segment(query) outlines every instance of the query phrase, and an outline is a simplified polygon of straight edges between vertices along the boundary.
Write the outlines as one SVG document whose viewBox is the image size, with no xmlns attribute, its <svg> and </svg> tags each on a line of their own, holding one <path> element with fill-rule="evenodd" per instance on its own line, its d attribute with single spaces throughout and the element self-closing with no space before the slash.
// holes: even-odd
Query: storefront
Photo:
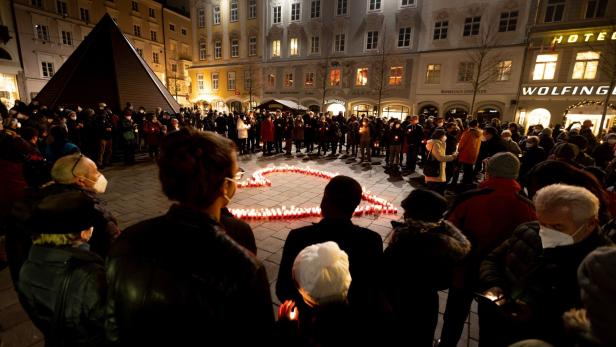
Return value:
<svg viewBox="0 0 616 347">
<path fill-rule="evenodd" d="M 395 119 L 402 120 L 402 121 L 406 119 L 406 117 L 410 115 L 410 109 L 408 106 L 397 104 L 391 104 L 393 105 L 388 105 L 382 108 L 382 116 L 387 118 L 389 119 L 393 118 Z"/>
<path fill-rule="evenodd" d="M 426 104 L 428 105 L 421 106 L 419 109 L 419 114 L 422 115 L 426 117 L 431 117 L 429 116 L 438 117 L 439 115 L 439 111 L 437 106 L 430 104 Z"/>
<path fill-rule="evenodd" d="M 325 111 L 330 113 L 333 115 L 338 115 L 341 111 L 345 117 L 347 112 L 346 107 L 346 101 L 345 101 L 341 99 L 326 99 L 325 102 Z"/>
<path fill-rule="evenodd" d="M 9 108 L 13 106 L 16 100 L 19 100 L 19 94 L 16 75 L 0 73 L 0 101 L 4 104 Z"/>
</svg>

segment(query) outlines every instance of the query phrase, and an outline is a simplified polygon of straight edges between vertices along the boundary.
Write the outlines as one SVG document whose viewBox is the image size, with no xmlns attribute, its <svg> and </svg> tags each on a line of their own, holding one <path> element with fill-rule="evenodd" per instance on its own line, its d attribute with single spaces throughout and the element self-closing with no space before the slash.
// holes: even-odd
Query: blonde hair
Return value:
<svg viewBox="0 0 616 347">
<path fill-rule="evenodd" d="M 581 187 L 562 184 L 554 184 L 545 187 L 539 190 L 534 197 L 533 201 L 537 211 L 547 211 L 564 207 L 569 210 L 574 221 L 580 224 L 587 221 L 592 218 L 598 219 L 600 205 L 599 200 L 595 195 L 588 190 Z"/>
<path fill-rule="evenodd" d="M 72 233 L 70 234 L 40 234 L 33 237 L 33 244 L 36 245 L 61 246 L 66 246 L 73 245 L 77 241 L 81 239 L 81 233 Z"/>
</svg>

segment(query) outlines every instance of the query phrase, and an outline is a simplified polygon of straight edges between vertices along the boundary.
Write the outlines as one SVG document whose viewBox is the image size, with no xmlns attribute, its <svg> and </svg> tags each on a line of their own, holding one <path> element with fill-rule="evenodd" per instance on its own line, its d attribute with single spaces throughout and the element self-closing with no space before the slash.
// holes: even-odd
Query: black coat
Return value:
<svg viewBox="0 0 616 347">
<path fill-rule="evenodd" d="M 424 138 L 424 131 L 423 127 L 419 124 L 409 124 L 406 129 L 406 141 L 408 145 L 413 145 L 417 146 L 421 145 L 422 142 Z"/>
<path fill-rule="evenodd" d="M 171 345 L 227 345 L 231 346 L 250 345 L 265 345 L 270 342 L 274 321 L 269 285 L 264 267 L 253 255 L 233 241 L 216 223 L 203 213 L 180 205 L 173 205 L 166 215 L 141 222 L 127 229 L 113 247 L 107 259 L 107 274 L 109 289 L 108 312 L 112 312 L 107 321 L 108 337 L 112 343 L 128 346 Z"/>
<path fill-rule="evenodd" d="M 242 246 L 253 253 L 255 256 L 257 253 L 257 248 L 254 234 L 249 224 L 239 219 L 235 218 L 227 208 L 223 208 L 221 211 L 221 224 L 229 237 Z"/>
<path fill-rule="evenodd" d="M 31 249 L 28 259 L 23 266 L 16 286 L 23 306 L 37 328 L 41 330 L 45 336 L 47 346 L 56 346 L 60 345 L 54 336 L 61 336 L 66 346 L 103 346 L 105 341 L 104 327 L 106 287 L 103 259 L 91 252 L 77 248 L 67 247 L 47 247 L 35 245 Z M 68 283 L 66 299 L 63 312 L 56 317 L 57 302 L 60 298 L 69 267 L 69 263 L 73 265 L 73 273 Z M 58 330 L 58 319 L 63 321 L 63 330 Z"/>
</svg>

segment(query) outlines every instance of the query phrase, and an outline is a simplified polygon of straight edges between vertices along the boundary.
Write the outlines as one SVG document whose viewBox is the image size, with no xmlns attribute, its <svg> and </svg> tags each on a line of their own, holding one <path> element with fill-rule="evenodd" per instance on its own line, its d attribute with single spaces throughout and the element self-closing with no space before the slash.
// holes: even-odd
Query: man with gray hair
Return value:
<svg viewBox="0 0 616 347">
<path fill-rule="evenodd" d="M 584 188 L 560 184 L 555 184 L 543 188 L 533 197 L 538 221 L 523 224 L 517 227 L 512 237 L 497 248 L 482 262 L 480 272 L 481 283 L 486 290 L 484 296 L 494 301 L 483 300 L 479 305 L 480 333 L 480 344 L 492 346 L 508 345 L 516 341 L 533 338 L 546 341 L 556 346 L 564 345 L 565 334 L 563 330 L 562 317 L 566 311 L 581 306 L 580 292 L 577 280 L 577 269 L 584 258 L 596 248 L 609 243 L 601 236 L 598 218 L 599 210 L 599 202 L 596 196 Z"/>
</svg>

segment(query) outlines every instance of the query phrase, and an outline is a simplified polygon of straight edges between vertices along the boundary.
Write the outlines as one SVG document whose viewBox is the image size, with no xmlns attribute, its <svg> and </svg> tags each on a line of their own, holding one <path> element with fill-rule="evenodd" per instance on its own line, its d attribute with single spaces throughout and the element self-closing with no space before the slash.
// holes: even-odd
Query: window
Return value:
<svg viewBox="0 0 616 347">
<path fill-rule="evenodd" d="M 201 40 L 199 43 L 199 60 L 203 61 L 206 60 L 207 46 L 205 40 Z"/>
<path fill-rule="evenodd" d="M 402 0 L 401 3 L 401 7 L 411 7 L 415 5 L 415 0 Z"/>
<path fill-rule="evenodd" d="M 289 42 L 289 54 L 290 56 L 294 56 L 298 55 L 298 38 L 291 38 Z"/>
<path fill-rule="evenodd" d="M 256 0 L 249 0 L 248 3 L 248 19 L 256 19 L 257 15 L 257 5 Z"/>
<path fill-rule="evenodd" d="M 505 32 L 514 31 L 516 30 L 518 15 L 518 11 L 513 11 L 509 12 L 502 12 L 500 15 L 499 28 L 499 32 Z"/>
<path fill-rule="evenodd" d="M 198 28 L 205 28 L 206 24 L 205 21 L 205 10 L 203 7 L 199 7 L 197 10 Z"/>
<path fill-rule="evenodd" d="M 337 34 L 335 37 L 335 52 L 344 52 L 345 48 L 345 34 Z"/>
<path fill-rule="evenodd" d="M 249 45 L 248 50 L 248 55 L 251 56 L 256 56 L 257 54 L 257 37 L 255 36 L 251 36 L 250 38 L 249 36 L 248 45 Z"/>
<path fill-rule="evenodd" d="M 63 31 L 61 32 L 62 38 L 62 43 L 65 45 L 73 46 L 72 32 L 67 31 Z"/>
<path fill-rule="evenodd" d="M 34 8 L 35 7 L 41 8 L 42 6 L 42 0 L 31 0 L 31 4 Z"/>
<path fill-rule="evenodd" d="M 219 25 L 221 22 L 221 15 L 220 6 L 216 5 L 218 6 L 214 6 L 213 11 L 213 19 L 214 25 Z"/>
<path fill-rule="evenodd" d="M 586 14 L 586 19 L 596 18 L 600 18 L 604 17 L 606 9 L 607 4 L 608 0 L 588 0 Z"/>
<path fill-rule="evenodd" d="M 314 82 L 315 74 L 314 72 L 307 72 L 305 75 L 305 80 L 304 85 L 308 87 L 310 87 L 314 86 Z"/>
<path fill-rule="evenodd" d="M 173 24 L 169 24 L 169 30 L 174 32 L 175 30 L 175 25 Z"/>
<path fill-rule="evenodd" d="M 141 36 L 140 26 L 138 25 L 134 25 L 133 28 L 134 35 L 138 37 L 142 37 Z"/>
<path fill-rule="evenodd" d="M 330 81 L 330 86 L 337 87 L 339 87 L 341 83 L 341 70 L 337 68 L 335 68 L 330 70 L 330 75 L 329 73 Z"/>
<path fill-rule="evenodd" d="M 275 74 L 268 74 L 268 87 L 271 88 L 275 88 L 276 84 L 276 78 Z"/>
<path fill-rule="evenodd" d="M 177 73 L 177 65 L 176 63 L 172 63 L 171 66 L 171 71 L 175 73 Z"/>
<path fill-rule="evenodd" d="M 399 48 L 406 47 L 410 47 L 411 34 L 411 30 L 410 26 L 405 28 L 400 28 L 399 33 L 398 42 L 398 46 Z"/>
<path fill-rule="evenodd" d="M 377 31 L 370 31 L 367 33 L 366 46 L 366 50 L 374 50 L 378 48 L 378 36 L 379 32 Z"/>
<path fill-rule="evenodd" d="M 295 3 L 291 4 L 291 21 L 298 21 L 300 20 L 300 16 L 301 4 L 299 3 Z"/>
<path fill-rule="evenodd" d="M 572 79 L 581 79 L 590 80 L 595 79 L 599 62 L 600 54 L 599 52 L 588 51 L 584 52 L 580 52 L 576 54 L 576 60 L 573 72 Z"/>
<path fill-rule="evenodd" d="M 381 0 L 368 0 L 369 6 L 369 11 L 377 11 L 381 9 Z"/>
<path fill-rule="evenodd" d="M 238 21 L 238 0 L 231 0 L 230 5 L 230 20 L 231 22 L 235 22 Z"/>
<path fill-rule="evenodd" d="M 217 73 L 212 73 L 211 75 L 212 89 L 214 90 L 218 90 L 219 88 L 219 74 Z"/>
<path fill-rule="evenodd" d="M 153 63 L 155 64 L 159 64 L 159 54 L 155 52 L 153 52 Z"/>
<path fill-rule="evenodd" d="M 236 73 L 233 71 L 229 71 L 227 74 L 227 84 L 228 90 L 235 90 L 236 88 Z"/>
<path fill-rule="evenodd" d="M 42 61 L 41 63 L 42 69 L 42 76 L 48 78 L 54 77 L 53 76 L 55 72 L 54 68 L 54 64 L 51 62 L 46 61 Z"/>
<path fill-rule="evenodd" d="M 156 17 L 156 12 L 154 8 L 150 8 L 148 9 L 149 17 L 154 18 Z"/>
<path fill-rule="evenodd" d="M 275 40 L 273 41 L 272 42 L 272 57 L 280 57 L 280 40 Z"/>
<path fill-rule="evenodd" d="M 313 54 L 318 54 L 320 49 L 320 40 L 319 36 L 314 36 L 312 37 L 311 38 L 311 47 L 310 52 Z"/>
<path fill-rule="evenodd" d="M 181 30 L 181 34 L 184 36 L 188 35 L 187 34 L 187 30 L 186 28 L 182 28 Z"/>
<path fill-rule="evenodd" d="M 366 86 L 368 83 L 368 68 L 364 67 L 360 68 L 358 68 L 356 72 L 356 81 L 355 85 L 358 86 Z"/>
<path fill-rule="evenodd" d="M 239 40 L 237 39 L 232 39 L 231 42 L 231 56 L 234 57 L 239 57 Z"/>
<path fill-rule="evenodd" d="M 153 41 L 157 41 L 157 32 L 155 31 L 151 31 L 151 40 Z"/>
<path fill-rule="evenodd" d="M 273 20 L 272 20 L 274 24 L 281 23 L 281 6 L 276 6 L 274 7 L 273 8 Z"/>
<path fill-rule="evenodd" d="M 203 91 L 205 89 L 204 86 L 204 75 L 202 74 L 198 74 L 196 75 L 197 79 L 197 86 L 199 91 Z"/>
<path fill-rule="evenodd" d="M 459 62 L 457 82 L 470 82 L 473 80 L 475 69 L 475 64 L 472 62 Z"/>
<path fill-rule="evenodd" d="M 44 41 L 49 41 L 50 39 L 48 26 L 44 25 L 35 25 L 36 30 L 37 34 L 37 38 Z"/>
<path fill-rule="evenodd" d="M 475 36 L 479 34 L 481 16 L 476 16 L 474 17 L 467 17 L 465 20 L 464 28 L 463 32 L 463 36 Z"/>
<path fill-rule="evenodd" d="M 132 10 L 135 11 L 139 11 L 139 5 L 137 1 L 132 1 Z"/>
<path fill-rule="evenodd" d="M 89 10 L 85 8 L 80 8 L 80 19 L 85 22 L 88 23 L 89 23 L 90 19 L 89 12 Z"/>
<path fill-rule="evenodd" d="M 505 61 L 500 61 L 497 65 L 497 73 L 496 80 L 499 81 L 507 81 L 510 79 L 512 67 L 512 61 L 510 60 L 503 60 Z"/>
<path fill-rule="evenodd" d="M 321 3 L 320 0 L 312 0 L 311 3 L 311 18 L 320 18 L 321 7 Z"/>
<path fill-rule="evenodd" d="M 402 81 L 403 71 L 403 67 L 401 66 L 392 66 L 391 68 L 390 66 L 389 81 L 389 85 L 393 86 L 397 86 L 401 85 Z"/>
<path fill-rule="evenodd" d="M 336 13 L 337 16 L 340 16 L 347 15 L 348 7 L 348 0 L 337 0 Z"/>
<path fill-rule="evenodd" d="M 56 4 L 57 6 L 57 13 L 61 15 L 63 15 L 68 14 L 67 7 L 67 5 L 65 1 L 57 0 Z"/>
<path fill-rule="evenodd" d="M 546 9 L 545 18 L 545 22 L 559 22 L 562 20 L 564 11 L 565 4 L 565 0 L 548 0 Z"/>
<path fill-rule="evenodd" d="M 143 49 L 139 48 L 136 48 L 137 53 L 142 57 L 143 57 Z"/>
<path fill-rule="evenodd" d="M 244 86 L 246 90 L 248 90 L 252 89 L 252 80 L 251 71 L 247 70 L 245 71 L 244 72 Z"/>
<path fill-rule="evenodd" d="M 435 40 L 445 39 L 447 38 L 448 28 L 448 22 L 446 19 L 445 21 L 441 21 L 435 22 L 433 38 Z"/>
<path fill-rule="evenodd" d="M 427 65 L 426 74 L 426 78 L 425 83 L 438 83 L 440 82 L 440 78 L 441 64 L 429 64 Z"/>
<path fill-rule="evenodd" d="M 293 73 L 291 72 L 287 73 L 285 73 L 284 83 L 284 87 L 293 87 Z"/>
<path fill-rule="evenodd" d="M 217 59 L 221 59 L 222 57 L 222 43 L 219 39 L 219 41 L 215 41 L 215 51 L 214 58 Z"/>
<path fill-rule="evenodd" d="M 536 60 L 536 62 L 533 73 L 533 80 L 550 80 L 554 78 L 556 66 L 558 59 L 558 54 L 538 54 Z"/>
</svg>

